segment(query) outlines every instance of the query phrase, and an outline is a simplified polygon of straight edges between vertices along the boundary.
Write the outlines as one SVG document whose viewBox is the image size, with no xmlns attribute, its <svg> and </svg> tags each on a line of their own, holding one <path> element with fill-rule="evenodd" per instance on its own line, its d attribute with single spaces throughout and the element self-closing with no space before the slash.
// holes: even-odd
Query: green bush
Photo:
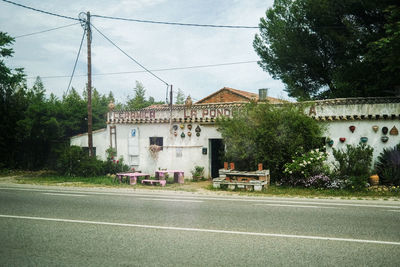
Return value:
<svg viewBox="0 0 400 267">
<path fill-rule="evenodd" d="M 198 181 L 199 179 L 203 179 L 204 177 L 204 167 L 200 166 L 196 166 L 195 165 L 194 170 L 191 171 L 193 179 L 193 181 Z"/>
<path fill-rule="evenodd" d="M 292 161 L 292 156 L 298 153 L 304 153 L 310 150 L 323 147 L 322 136 L 323 130 L 323 126 L 312 118 L 304 114 L 305 106 L 289 104 L 273 105 L 268 103 L 256 104 L 253 103 L 246 106 L 239 111 L 234 113 L 232 118 L 225 118 L 219 119 L 217 123 L 218 129 L 221 133 L 226 147 L 226 161 L 235 162 L 236 169 L 247 170 L 252 170 L 257 169 L 257 164 L 262 163 L 266 168 L 270 170 L 272 181 L 278 181 L 283 177 L 284 165 Z"/>
<path fill-rule="evenodd" d="M 115 174 L 119 172 L 124 172 L 129 170 L 129 166 L 124 164 L 123 161 L 123 157 L 121 157 L 118 159 L 116 159 L 116 153 L 114 149 L 112 148 L 110 148 L 106 150 L 107 155 L 107 159 L 106 160 L 103 164 L 103 166 L 105 174 Z"/>
<path fill-rule="evenodd" d="M 67 146 L 61 153 L 57 162 L 56 167 L 57 171 L 62 175 L 71 176 L 75 177 L 80 176 L 86 177 L 104 175 L 103 162 L 94 157 L 89 157 L 88 153 L 83 151 L 81 147 L 73 146 Z"/>
<path fill-rule="evenodd" d="M 368 181 L 371 171 L 371 166 L 373 155 L 373 148 L 368 145 L 360 144 L 356 146 L 346 145 L 346 149 L 342 150 L 338 149 L 333 149 L 333 154 L 337 162 L 335 166 L 335 172 L 336 178 L 345 182 L 347 187 L 354 189 L 360 189 L 365 187 Z"/>
<path fill-rule="evenodd" d="M 399 144 L 392 148 L 384 149 L 382 153 L 378 156 L 376 164 L 376 170 L 380 178 L 380 183 L 386 185 L 400 185 L 400 144 Z"/>
</svg>

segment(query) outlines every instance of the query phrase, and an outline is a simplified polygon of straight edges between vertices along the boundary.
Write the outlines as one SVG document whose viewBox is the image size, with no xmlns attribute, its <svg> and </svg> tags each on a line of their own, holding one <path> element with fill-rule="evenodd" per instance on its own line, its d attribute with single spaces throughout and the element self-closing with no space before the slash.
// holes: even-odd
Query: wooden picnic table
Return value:
<svg viewBox="0 0 400 267">
<path fill-rule="evenodd" d="M 116 177 L 114 180 L 118 178 L 118 179 L 120 183 L 123 182 L 123 181 L 125 177 L 126 181 L 127 183 L 129 178 L 129 184 L 131 185 L 135 185 L 137 182 L 137 178 L 139 177 L 150 178 L 150 175 L 148 174 L 137 172 L 133 172 L 135 173 L 118 173 L 117 172 Z"/>
<path fill-rule="evenodd" d="M 158 170 L 156 171 L 155 172 L 155 177 L 161 179 L 159 178 L 164 178 L 166 174 L 173 174 L 174 176 L 174 183 L 179 183 L 183 184 L 184 182 L 184 171 L 178 170 Z"/>
</svg>

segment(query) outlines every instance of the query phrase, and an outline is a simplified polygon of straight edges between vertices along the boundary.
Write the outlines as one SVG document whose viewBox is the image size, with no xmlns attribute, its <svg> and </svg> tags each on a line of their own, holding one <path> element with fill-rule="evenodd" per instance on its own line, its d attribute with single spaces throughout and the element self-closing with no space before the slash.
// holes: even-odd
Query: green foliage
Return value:
<svg viewBox="0 0 400 267">
<path fill-rule="evenodd" d="M 148 101 L 145 98 L 145 93 L 146 91 L 143 85 L 143 84 L 138 81 L 136 81 L 136 85 L 134 89 L 134 96 L 132 99 L 128 99 L 127 103 L 125 108 L 131 110 L 141 109 L 149 106 L 155 104 L 162 104 L 165 102 L 156 102 L 153 97 L 149 97 Z"/>
<path fill-rule="evenodd" d="M 185 96 L 182 90 L 180 89 L 179 88 L 177 94 L 175 104 L 184 104 L 185 102 Z"/>
<path fill-rule="evenodd" d="M 322 146 L 322 125 L 304 114 L 304 106 L 298 105 L 286 104 L 278 106 L 266 103 L 264 104 L 250 104 L 246 106 L 239 112 L 235 112 L 232 118 L 225 118 L 218 120 L 217 124 L 225 143 L 226 149 L 226 157 L 228 161 L 235 162 L 236 168 L 246 170 L 256 169 L 258 163 L 262 163 L 266 168 L 270 169 L 272 181 L 277 181 L 282 178 L 282 174 L 285 168 L 284 165 L 292 161 L 292 155 L 299 153 L 303 153 Z"/>
<path fill-rule="evenodd" d="M 335 171 L 338 179 L 346 181 L 347 186 L 356 189 L 366 188 L 365 187 L 371 172 L 371 167 L 373 155 L 373 148 L 368 145 L 362 144 L 357 145 L 359 146 L 346 145 L 346 150 L 334 149 L 333 147 L 333 154 L 337 163 L 335 166 Z"/>
<path fill-rule="evenodd" d="M 380 179 L 380 183 L 386 185 L 395 185 L 400 186 L 400 144 L 392 148 L 385 148 L 382 153 L 378 156 L 376 164 L 376 169 L 378 173 Z"/>
<path fill-rule="evenodd" d="M 204 167 L 200 166 L 196 166 L 195 165 L 194 170 L 191 171 L 193 179 L 193 181 L 198 181 L 199 179 L 203 179 L 204 177 Z"/>
<path fill-rule="evenodd" d="M 111 148 L 110 148 L 106 150 L 107 156 L 107 158 L 105 162 L 104 163 L 104 170 L 105 174 L 115 174 L 119 172 L 124 172 L 129 170 L 129 166 L 124 164 L 123 161 L 123 157 L 121 157 L 118 159 L 116 159 L 116 153 L 115 149 Z"/>
<path fill-rule="evenodd" d="M 350 0 L 346 1 L 326 0 L 275 0 L 273 7 L 266 11 L 266 17 L 260 20 L 260 34 L 256 35 L 253 45 L 261 59 L 260 66 L 274 77 L 282 80 L 285 84 L 289 95 L 300 100 L 342 97 L 375 96 L 395 95 L 396 88 L 400 83 L 400 76 L 396 74 L 400 71 L 399 40 L 400 27 L 398 23 L 400 16 L 400 7 L 398 1 L 390 0 L 372 0 L 366 1 Z"/>
<path fill-rule="evenodd" d="M 67 146 L 61 154 L 57 163 L 57 171 L 62 175 L 76 177 L 81 177 L 98 176 L 104 174 L 103 167 L 103 162 L 99 160 L 94 157 L 89 157 L 88 153 L 85 153 L 80 147 L 74 146 Z"/>
</svg>

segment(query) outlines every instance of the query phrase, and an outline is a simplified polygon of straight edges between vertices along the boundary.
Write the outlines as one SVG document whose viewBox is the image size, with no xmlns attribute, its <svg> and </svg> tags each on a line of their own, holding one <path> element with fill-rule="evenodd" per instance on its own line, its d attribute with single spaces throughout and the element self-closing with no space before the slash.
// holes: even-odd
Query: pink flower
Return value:
<svg viewBox="0 0 400 267">
<path fill-rule="evenodd" d="M 117 164 L 119 164 L 119 160 L 117 160 Z"/>
<path fill-rule="evenodd" d="M 115 163 L 115 160 L 113 160 L 113 163 Z"/>
</svg>

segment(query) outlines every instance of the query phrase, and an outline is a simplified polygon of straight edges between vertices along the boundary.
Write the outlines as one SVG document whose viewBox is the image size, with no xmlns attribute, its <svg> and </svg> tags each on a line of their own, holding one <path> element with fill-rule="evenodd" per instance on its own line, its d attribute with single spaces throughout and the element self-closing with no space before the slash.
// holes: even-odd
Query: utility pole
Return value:
<svg viewBox="0 0 400 267">
<path fill-rule="evenodd" d="M 170 132 L 172 135 L 172 113 L 173 97 L 173 91 L 172 87 L 174 86 L 170 85 Z"/>
<path fill-rule="evenodd" d="M 88 97 L 87 95 L 88 101 L 87 109 L 88 111 L 88 140 L 89 156 L 94 156 L 93 149 L 92 127 L 92 103 L 91 99 L 92 93 L 91 94 L 92 89 L 91 70 L 91 32 L 90 17 L 90 13 L 88 10 L 87 15 L 86 25 L 87 33 L 87 58 L 88 78 L 87 89 Z"/>
</svg>

